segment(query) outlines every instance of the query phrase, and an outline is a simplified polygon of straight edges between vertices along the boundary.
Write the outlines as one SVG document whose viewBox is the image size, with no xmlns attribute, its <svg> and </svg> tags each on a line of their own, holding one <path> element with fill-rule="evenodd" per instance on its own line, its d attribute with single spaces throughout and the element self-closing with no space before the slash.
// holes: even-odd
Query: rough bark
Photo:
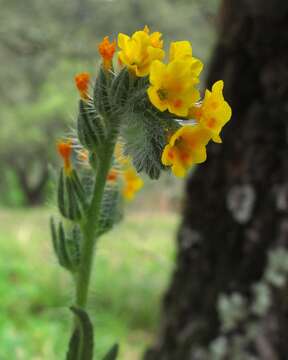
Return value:
<svg viewBox="0 0 288 360">
<path fill-rule="evenodd" d="M 209 144 L 207 162 L 199 167 L 188 181 L 182 225 L 179 231 L 177 264 L 170 287 L 164 299 L 161 329 L 156 344 L 145 355 L 146 360 L 162 360 L 215 359 L 207 350 L 213 341 L 221 335 L 228 343 L 234 337 L 247 331 L 247 322 L 255 320 L 250 313 L 245 317 L 245 324 L 238 323 L 231 331 L 224 331 L 217 305 L 221 294 L 240 294 L 247 304 L 251 304 L 253 296 L 253 286 L 262 280 L 267 270 L 268 252 L 278 246 L 288 247 L 288 160 L 287 135 L 288 113 L 288 4 L 286 0 L 270 1 L 250 0 L 226 0 L 221 5 L 219 39 L 214 52 L 207 82 L 208 87 L 219 78 L 225 81 L 224 93 L 233 108 L 233 118 L 223 131 L 223 144 Z M 237 359 L 249 359 L 248 354 L 262 360 L 287 359 L 288 349 L 288 309 L 287 282 L 269 289 L 273 303 L 258 320 L 259 332 L 252 340 L 245 342 L 243 352 Z M 236 359 L 236 355 L 226 354 L 216 359 Z"/>
</svg>

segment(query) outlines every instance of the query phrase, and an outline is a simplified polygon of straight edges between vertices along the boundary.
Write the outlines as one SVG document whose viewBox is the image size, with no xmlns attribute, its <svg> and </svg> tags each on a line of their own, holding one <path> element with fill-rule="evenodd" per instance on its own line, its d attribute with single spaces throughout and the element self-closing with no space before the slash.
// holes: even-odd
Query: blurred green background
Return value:
<svg viewBox="0 0 288 360">
<path fill-rule="evenodd" d="M 1 9 L 0 34 L 0 165 L 2 170 L 0 180 L 0 287 L 1 301 L 0 324 L 0 359 L 46 359 L 63 359 L 70 332 L 70 315 L 67 308 L 71 303 L 72 289 L 68 275 L 58 267 L 51 251 L 48 229 L 48 219 L 53 210 L 53 174 L 58 162 L 54 144 L 57 138 L 70 131 L 76 118 L 78 94 L 74 87 L 74 76 L 77 72 L 86 71 L 96 74 L 98 59 L 96 46 L 106 34 L 115 38 L 118 32 L 131 33 L 147 24 L 153 31 L 161 31 L 166 42 L 186 39 L 192 42 L 194 55 L 202 60 L 207 66 L 215 37 L 217 0 L 194 1 L 190 0 L 149 0 L 145 1 L 135 0 L 25 0 L 0 0 Z M 179 220 L 183 182 L 166 175 L 157 184 L 146 179 L 145 186 L 133 204 L 128 207 L 125 221 L 102 239 L 99 246 L 90 302 L 90 309 L 96 328 L 96 352 L 102 354 L 117 339 L 121 344 L 121 359 L 135 359 L 153 338 L 157 325 L 161 296 L 165 290 L 173 267 L 174 253 L 174 241 Z"/>
</svg>

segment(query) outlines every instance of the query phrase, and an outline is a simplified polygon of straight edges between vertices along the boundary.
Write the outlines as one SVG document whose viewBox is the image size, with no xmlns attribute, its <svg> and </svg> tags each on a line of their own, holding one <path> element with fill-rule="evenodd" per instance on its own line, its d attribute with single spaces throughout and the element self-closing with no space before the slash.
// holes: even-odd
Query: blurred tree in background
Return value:
<svg viewBox="0 0 288 360">
<path fill-rule="evenodd" d="M 161 332 L 155 348 L 147 352 L 145 359 L 154 360 L 219 360 L 241 359 L 286 360 L 288 352 L 288 302 L 287 292 L 288 254 L 287 250 L 288 230 L 287 146 L 288 84 L 288 4 L 286 0 L 269 1 L 223 0 L 219 20 L 220 30 L 208 77 L 208 85 L 219 79 L 223 79 L 225 83 L 224 93 L 233 109 L 233 118 L 222 135 L 225 140 L 221 146 L 214 144 L 210 146 L 208 160 L 203 166 L 199 167 L 188 181 L 183 221 L 178 238 L 178 260 L 170 288 L 165 296 Z"/>
<path fill-rule="evenodd" d="M 87 70 L 95 73 L 93 67 L 97 65 L 96 43 L 106 35 L 113 36 L 120 32 L 131 33 L 147 24 L 153 29 L 162 31 L 169 40 L 188 38 L 195 44 L 197 56 L 206 58 L 213 41 L 213 17 L 216 7 L 217 0 L 207 0 L 206 2 L 182 0 L 176 3 L 170 0 L 148 1 L 130 0 L 72 0 L 68 1 L 44 0 L 8 1 L 0 0 L 1 10 L 0 35 L 0 58 L 1 62 L 0 105 L 1 126 L 0 139 L 0 164 L 4 174 L 0 180 L 2 197 L 1 202 L 7 205 L 28 204 L 38 204 L 44 201 L 48 178 L 48 163 L 55 163 L 55 140 L 69 125 L 76 113 L 77 95 L 74 89 L 73 78 L 76 72 Z"/>
</svg>

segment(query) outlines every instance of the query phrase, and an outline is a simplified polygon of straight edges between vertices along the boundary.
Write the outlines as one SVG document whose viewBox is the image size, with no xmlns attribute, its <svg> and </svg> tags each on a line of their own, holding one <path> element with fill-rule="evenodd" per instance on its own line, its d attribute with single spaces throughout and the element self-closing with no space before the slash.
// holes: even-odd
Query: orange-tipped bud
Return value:
<svg viewBox="0 0 288 360">
<path fill-rule="evenodd" d="M 70 175 L 70 174 L 72 170 L 71 158 L 72 152 L 72 144 L 71 140 L 67 140 L 69 141 L 59 141 L 57 144 L 57 148 L 59 155 L 63 158 L 64 162 L 64 168 L 66 175 Z"/>
<path fill-rule="evenodd" d="M 90 78 L 90 74 L 87 72 L 82 72 L 84 73 L 80 73 L 75 76 L 75 83 L 78 90 L 82 99 L 86 100 L 89 98 L 88 94 L 88 90 Z"/>
<path fill-rule="evenodd" d="M 112 59 L 114 55 L 116 48 L 116 41 L 110 42 L 108 36 L 106 36 L 98 46 L 98 50 L 100 54 L 103 59 L 103 65 L 106 70 L 108 70 L 111 68 L 112 64 Z"/>
<path fill-rule="evenodd" d="M 111 169 L 108 174 L 107 179 L 109 181 L 114 182 L 116 181 L 118 176 L 118 172 L 114 169 Z"/>
</svg>

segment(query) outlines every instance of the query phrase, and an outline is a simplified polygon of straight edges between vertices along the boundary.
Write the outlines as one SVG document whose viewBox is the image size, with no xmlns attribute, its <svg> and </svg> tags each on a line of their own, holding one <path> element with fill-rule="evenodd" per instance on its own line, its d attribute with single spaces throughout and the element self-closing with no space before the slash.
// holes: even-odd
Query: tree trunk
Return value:
<svg viewBox="0 0 288 360">
<path fill-rule="evenodd" d="M 288 359 L 288 297 L 287 293 L 288 255 L 288 162 L 287 135 L 288 111 L 288 0 L 267 1 L 253 0 L 225 0 L 221 6 L 219 39 L 215 49 L 207 82 L 208 86 L 218 79 L 223 79 L 225 83 L 225 96 L 232 106 L 233 118 L 223 131 L 223 144 L 208 144 L 208 160 L 198 168 L 188 181 L 182 226 L 179 231 L 177 264 L 170 287 L 164 299 L 161 329 L 156 345 L 145 354 L 145 360 L 215 360 L 219 359 L 236 360 L 260 359 L 267 360 Z"/>
</svg>

